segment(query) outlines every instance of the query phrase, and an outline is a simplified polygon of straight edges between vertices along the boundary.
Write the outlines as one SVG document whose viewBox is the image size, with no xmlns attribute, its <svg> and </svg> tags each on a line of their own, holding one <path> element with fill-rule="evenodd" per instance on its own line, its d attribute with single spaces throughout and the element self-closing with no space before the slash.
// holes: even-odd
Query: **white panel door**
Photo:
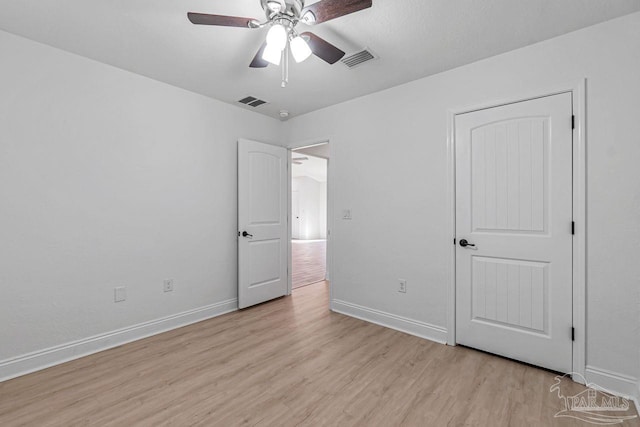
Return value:
<svg viewBox="0 0 640 427">
<path fill-rule="evenodd" d="M 238 292 L 239 308 L 244 308 L 286 295 L 287 290 L 287 255 L 288 241 L 287 218 L 287 152 L 284 148 L 241 139 L 238 144 L 238 213 L 239 281 Z"/>
<path fill-rule="evenodd" d="M 456 166 L 456 339 L 458 343 L 561 372 L 571 372 L 572 365 L 572 94 L 566 93 L 458 115 L 455 119 Z"/>
</svg>

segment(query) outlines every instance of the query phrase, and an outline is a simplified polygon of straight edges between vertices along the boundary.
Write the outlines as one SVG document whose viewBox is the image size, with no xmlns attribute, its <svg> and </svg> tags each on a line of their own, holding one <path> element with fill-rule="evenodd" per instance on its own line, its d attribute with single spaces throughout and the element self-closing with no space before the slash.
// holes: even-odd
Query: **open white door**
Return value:
<svg viewBox="0 0 640 427">
<path fill-rule="evenodd" d="M 238 140 L 238 217 L 239 279 L 238 294 L 239 308 L 244 308 L 283 296 L 287 293 L 287 241 L 288 237 L 287 222 L 287 168 L 288 160 L 286 148 L 246 140 Z"/>
<path fill-rule="evenodd" d="M 572 366 L 572 93 L 564 93 L 459 115 L 455 118 L 456 132 L 456 338 L 459 343 L 561 372 L 571 372 Z"/>
</svg>

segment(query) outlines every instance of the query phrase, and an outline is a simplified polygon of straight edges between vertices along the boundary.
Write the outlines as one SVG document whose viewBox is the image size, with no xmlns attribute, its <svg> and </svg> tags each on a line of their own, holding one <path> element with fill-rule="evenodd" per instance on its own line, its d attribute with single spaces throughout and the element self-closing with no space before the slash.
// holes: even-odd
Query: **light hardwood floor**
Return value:
<svg viewBox="0 0 640 427">
<path fill-rule="evenodd" d="M 181 426 L 292 425 L 427 426 L 463 425 L 499 426 L 588 425 L 581 421 L 553 418 L 562 407 L 556 393 L 549 393 L 555 374 L 466 348 L 445 346 L 328 311 L 328 290 L 325 282 L 295 290 L 292 296 L 162 334 L 0 384 L 0 425 L 69 426 L 84 425 L 117 426 Z M 565 392 L 573 394 L 585 389 L 571 382 Z M 622 425 L 638 425 L 637 420 Z"/>
<path fill-rule="evenodd" d="M 314 240 L 310 241 L 304 240 L 292 240 L 292 288 L 296 288 L 325 280 L 326 275 L 326 240 Z"/>
</svg>

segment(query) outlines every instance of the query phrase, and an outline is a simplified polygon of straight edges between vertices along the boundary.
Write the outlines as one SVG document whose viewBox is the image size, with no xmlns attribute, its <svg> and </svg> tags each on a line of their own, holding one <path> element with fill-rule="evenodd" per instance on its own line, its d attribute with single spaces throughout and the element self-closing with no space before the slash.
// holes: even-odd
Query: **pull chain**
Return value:
<svg viewBox="0 0 640 427">
<path fill-rule="evenodd" d="M 288 53 L 289 49 L 289 43 L 287 40 L 287 44 L 285 48 L 282 53 L 284 57 L 283 59 L 282 76 L 282 80 L 281 87 L 284 88 L 287 86 L 289 79 L 289 57 Z"/>
</svg>

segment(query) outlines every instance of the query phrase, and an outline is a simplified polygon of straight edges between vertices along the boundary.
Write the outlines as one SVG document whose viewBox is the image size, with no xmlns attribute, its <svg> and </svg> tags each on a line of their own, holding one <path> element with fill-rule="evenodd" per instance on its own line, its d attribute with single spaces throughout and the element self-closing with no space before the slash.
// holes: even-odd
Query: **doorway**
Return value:
<svg viewBox="0 0 640 427">
<path fill-rule="evenodd" d="M 295 149 L 291 151 L 291 212 L 290 216 L 291 236 L 291 287 L 294 289 L 327 280 L 327 247 L 328 227 L 327 223 L 328 201 L 328 191 L 327 187 L 329 152 L 329 147 L 327 143 Z"/>
</svg>

